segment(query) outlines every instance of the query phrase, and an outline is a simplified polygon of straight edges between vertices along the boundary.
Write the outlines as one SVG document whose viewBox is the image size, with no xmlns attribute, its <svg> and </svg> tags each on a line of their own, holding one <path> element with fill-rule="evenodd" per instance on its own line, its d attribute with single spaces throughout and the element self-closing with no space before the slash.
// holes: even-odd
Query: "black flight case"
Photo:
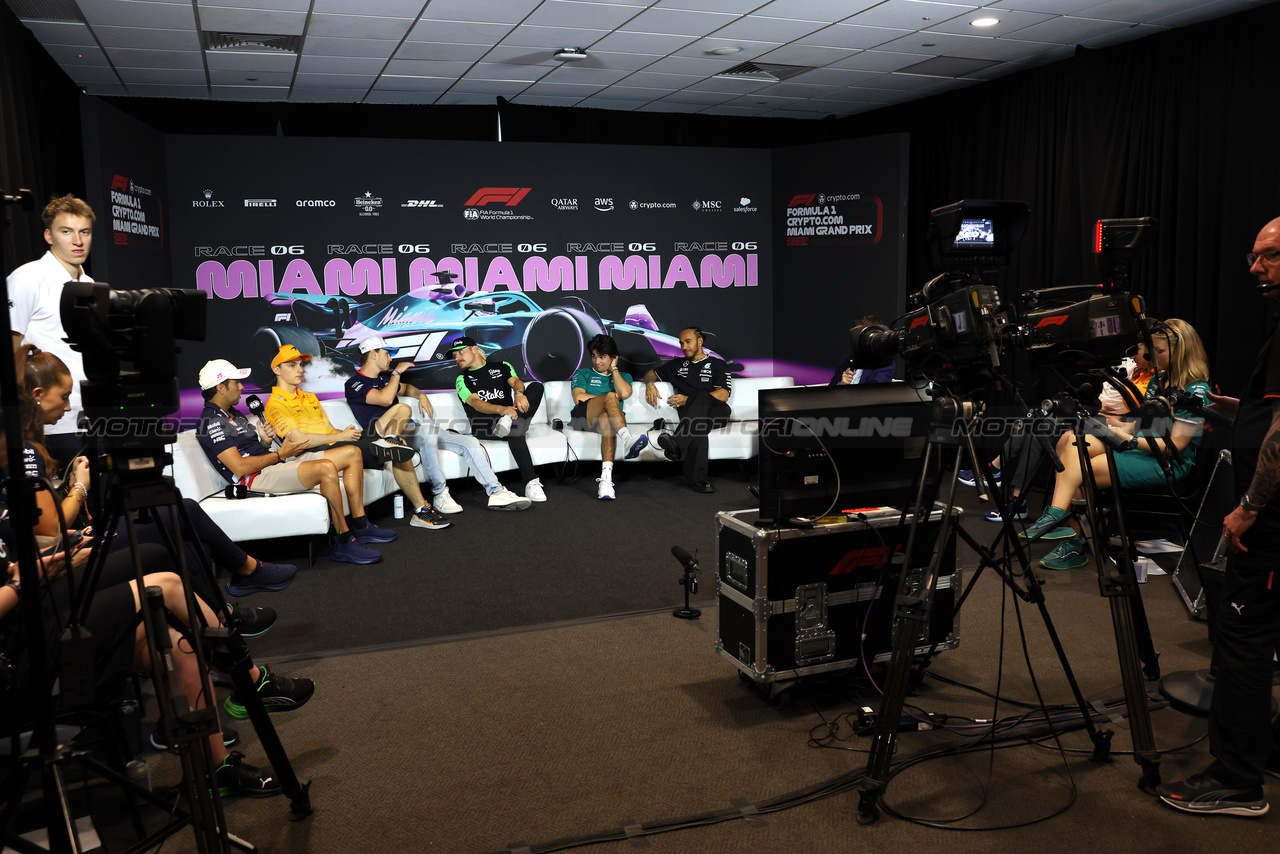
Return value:
<svg viewBox="0 0 1280 854">
<path fill-rule="evenodd" d="M 885 559 L 905 550 L 911 513 L 900 526 L 901 511 L 867 513 L 868 520 L 817 525 L 810 528 L 756 528 L 757 510 L 741 510 L 716 514 L 718 571 L 716 584 L 719 618 L 718 652 L 739 668 L 741 677 L 766 690 L 778 706 L 785 702 L 784 693 L 803 679 L 836 674 L 860 666 L 863 659 L 883 663 L 890 658 L 892 605 L 898 588 L 897 565 Z M 955 507 L 950 534 L 944 547 L 928 634 L 915 651 L 921 657 L 959 645 L 955 600 L 962 582 L 955 560 L 955 527 L 962 511 Z M 916 554 L 931 554 L 942 526 L 942 506 L 938 504 L 918 532 L 926 550 Z"/>
</svg>

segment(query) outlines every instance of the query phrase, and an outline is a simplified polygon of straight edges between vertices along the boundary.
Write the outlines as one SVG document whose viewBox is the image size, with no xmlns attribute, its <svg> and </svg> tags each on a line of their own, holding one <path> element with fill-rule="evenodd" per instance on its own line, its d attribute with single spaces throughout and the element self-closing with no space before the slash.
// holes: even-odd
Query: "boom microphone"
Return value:
<svg viewBox="0 0 1280 854">
<path fill-rule="evenodd" d="M 686 570 L 697 570 L 697 560 L 684 549 L 678 545 L 672 547 L 671 552 L 674 557 L 684 566 Z"/>
</svg>

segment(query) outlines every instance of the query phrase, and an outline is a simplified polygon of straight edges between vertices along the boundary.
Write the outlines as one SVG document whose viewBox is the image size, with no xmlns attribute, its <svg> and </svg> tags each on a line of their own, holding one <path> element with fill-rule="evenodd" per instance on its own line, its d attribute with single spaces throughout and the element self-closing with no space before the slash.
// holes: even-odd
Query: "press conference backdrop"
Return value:
<svg viewBox="0 0 1280 854">
<path fill-rule="evenodd" d="M 409 379 L 424 388 L 451 388 L 457 370 L 445 351 L 452 337 L 467 333 L 529 378 L 565 378 L 586 359 L 582 344 L 598 331 L 611 331 L 634 373 L 678 352 L 676 337 L 685 325 L 704 329 L 708 349 L 742 366 L 744 376 L 806 371 L 816 376 L 843 353 L 847 318 L 866 301 L 843 295 L 842 277 L 863 270 L 861 294 L 879 288 L 881 305 L 900 301 L 899 211 L 906 188 L 895 181 L 906 159 L 904 142 L 855 141 L 774 151 L 760 150 L 404 140 L 166 135 L 151 130 L 106 104 L 89 99 L 97 139 L 85 139 L 94 182 L 88 197 L 100 213 L 94 257 L 115 287 L 197 287 L 209 294 L 209 332 L 205 342 L 179 342 L 184 415 L 194 415 L 201 405 L 194 377 L 205 360 L 223 357 L 256 370 L 250 386 L 269 386 L 268 361 L 282 342 L 315 356 L 305 387 L 325 396 L 338 393 L 358 360 L 358 343 L 370 334 L 385 337 L 399 360 L 415 363 Z M 793 275 L 777 269 L 778 224 L 800 214 L 840 218 L 852 240 L 830 240 L 816 234 Z M 833 201 L 837 211 L 794 211 L 795 187 L 862 189 L 865 199 Z M 785 166 L 787 199 L 773 197 L 779 161 Z M 775 366 L 775 335 L 789 341 L 788 362 Z M 168 282 L 156 274 L 156 256 L 168 260 Z M 787 279 L 785 294 L 774 286 L 778 275 Z"/>
</svg>

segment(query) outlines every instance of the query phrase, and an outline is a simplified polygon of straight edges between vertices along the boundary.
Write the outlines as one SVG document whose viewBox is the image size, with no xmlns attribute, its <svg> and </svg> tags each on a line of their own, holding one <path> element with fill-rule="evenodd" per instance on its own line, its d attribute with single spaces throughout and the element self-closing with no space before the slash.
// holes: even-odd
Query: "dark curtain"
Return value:
<svg viewBox="0 0 1280 854">
<path fill-rule="evenodd" d="M 84 171 L 79 104 L 81 93 L 5 3 L 0 3 L 0 187 L 8 194 L 22 187 L 35 192 L 34 210 L 29 213 L 9 204 L 0 213 L 0 251 L 3 255 L 3 276 L 19 265 L 40 256 L 46 250 L 38 214 L 51 197 L 69 192 L 84 197 Z"/>
<path fill-rule="evenodd" d="M 909 283 L 922 284 L 931 274 L 924 227 L 931 208 L 965 198 L 1017 199 L 1031 204 L 1029 231 L 1001 285 L 1019 290 L 1099 281 L 1091 250 L 1092 224 L 1099 218 L 1153 215 L 1159 222 L 1155 246 L 1133 266 L 1133 289 L 1147 298 L 1149 315 L 1188 319 L 1204 337 L 1216 375 L 1230 389 L 1238 389 L 1261 340 L 1270 305 L 1255 294 L 1243 260 L 1261 226 L 1280 214 L 1280 181 L 1276 152 L 1280 127 L 1274 37 L 1280 30 L 1280 6 L 1271 6 L 1103 50 L 1079 50 L 1073 59 L 963 90 L 839 121 L 840 136 L 857 136 L 903 131 L 910 132 Z"/>
</svg>

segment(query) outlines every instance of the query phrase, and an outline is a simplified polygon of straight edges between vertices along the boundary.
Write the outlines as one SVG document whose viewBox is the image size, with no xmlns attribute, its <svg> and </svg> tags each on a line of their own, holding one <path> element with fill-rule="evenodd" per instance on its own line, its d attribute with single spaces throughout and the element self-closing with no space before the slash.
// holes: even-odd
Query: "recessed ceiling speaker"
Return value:
<svg viewBox="0 0 1280 854">
<path fill-rule="evenodd" d="M 586 59 L 588 55 L 585 49 L 573 47 L 565 47 L 557 50 L 553 55 L 554 59 L 564 62 L 578 62 Z"/>
</svg>

